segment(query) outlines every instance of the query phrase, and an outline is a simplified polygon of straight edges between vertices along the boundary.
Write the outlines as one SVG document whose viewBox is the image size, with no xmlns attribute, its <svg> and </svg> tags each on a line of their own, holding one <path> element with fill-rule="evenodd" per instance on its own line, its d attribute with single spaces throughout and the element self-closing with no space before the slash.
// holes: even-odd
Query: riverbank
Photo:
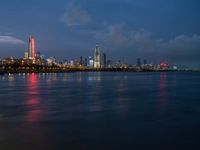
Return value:
<svg viewBox="0 0 200 150">
<path fill-rule="evenodd" d="M 70 68 L 66 69 L 53 69 L 31 70 L 5 70 L 0 72 L 0 75 L 8 74 L 25 73 L 67 73 L 84 72 L 200 72 L 200 70 L 170 70 L 171 69 L 166 70 L 162 69 L 164 70 L 155 70 L 139 69 L 130 69 L 132 68 L 126 69 L 117 68 L 101 69 L 87 69 L 73 68 Z"/>
</svg>

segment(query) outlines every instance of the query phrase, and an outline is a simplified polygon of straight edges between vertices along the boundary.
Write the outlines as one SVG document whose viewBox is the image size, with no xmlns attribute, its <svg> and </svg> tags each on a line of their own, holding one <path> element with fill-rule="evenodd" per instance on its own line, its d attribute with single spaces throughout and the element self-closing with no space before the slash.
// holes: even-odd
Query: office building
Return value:
<svg viewBox="0 0 200 150">
<path fill-rule="evenodd" d="M 81 55 L 79 63 L 82 67 L 83 63 L 83 57 Z"/>
<path fill-rule="evenodd" d="M 88 65 L 88 60 L 89 59 L 85 58 L 84 65 L 86 68 Z"/>
<path fill-rule="evenodd" d="M 147 65 L 147 60 L 145 58 L 143 61 L 143 65 Z"/>
<path fill-rule="evenodd" d="M 107 68 L 107 57 L 105 53 L 103 55 L 103 67 L 106 68 Z"/>
<path fill-rule="evenodd" d="M 24 59 L 28 59 L 29 57 L 28 52 L 25 52 L 24 55 Z"/>
<path fill-rule="evenodd" d="M 89 57 L 89 67 L 92 68 L 94 67 L 94 61 L 90 55 Z"/>
<path fill-rule="evenodd" d="M 101 67 L 100 60 L 100 49 L 99 45 L 96 45 L 94 52 L 94 67 L 95 69 L 99 69 Z"/>
<path fill-rule="evenodd" d="M 141 59 L 139 57 L 137 60 L 137 67 L 141 67 Z"/>
<path fill-rule="evenodd" d="M 30 58 L 33 62 L 34 64 L 35 60 L 35 39 L 32 35 L 29 39 L 29 47 L 28 54 L 29 60 Z"/>
</svg>

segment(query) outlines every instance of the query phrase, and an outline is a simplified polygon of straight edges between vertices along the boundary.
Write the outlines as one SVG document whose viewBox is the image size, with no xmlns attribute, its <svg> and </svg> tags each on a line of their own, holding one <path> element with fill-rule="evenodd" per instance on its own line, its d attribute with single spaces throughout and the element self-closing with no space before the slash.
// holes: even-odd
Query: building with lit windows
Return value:
<svg viewBox="0 0 200 150">
<path fill-rule="evenodd" d="M 96 45 L 94 52 L 94 67 L 95 69 L 99 69 L 101 67 L 100 60 L 100 49 L 99 45 Z"/>
<path fill-rule="evenodd" d="M 33 61 L 34 64 L 35 62 L 35 38 L 32 36 L 30 36 L 29 41 L 29 47 L 28 54 L 28 58 Z"/>
</svg>

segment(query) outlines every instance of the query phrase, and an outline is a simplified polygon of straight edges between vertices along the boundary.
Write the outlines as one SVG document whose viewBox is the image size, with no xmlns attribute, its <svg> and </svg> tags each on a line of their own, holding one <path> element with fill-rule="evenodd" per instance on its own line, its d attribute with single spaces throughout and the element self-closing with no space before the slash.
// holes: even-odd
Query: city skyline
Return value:
<svg viewBox="0 0 200 150">
<path fill-rule="evenodd" d="M 169 62 L 173 64 L 185 65 L 195 67 L 200 65 L 199 57 L 200 55 L 200 29 L 199 31 L 200 20 L 199 15 L 200 11 L 198 8 L 200 2 L 195 0 L 190 1 L 182 0 L 184 1 L 177 0 L 173 1 L 155 0 L 150 2 L 146 0 L 140 0 L 132 1 L 128 0 L 120 1 L 121 0 L 113 1 L 115 0 L 96 2 L 89 0 L 84 2 L 79 0 L 73 1 L 66 1 L 62 0 L 56 3 L 52 1 L 48 3 L 42 2 L 38 0 L 32 1 L 32 0 L 20 2 L 16 1 L 11 3 L 10 0 L 1 2 L 0 11 L 1 24 L 0 29 L 0 58 L 12 56 L 22 57 L 28 46 L 27 39 L 28 35 L 33 35 L 37 38 L 37 42 L 36 46 L 37 50 L 46 55 L 46 57 L 55 56 L 61 59 L 70 58 L 76 58 L 80 56 L 91 56 L 95 43 L 99 43 L 103 52 L 107 54 L 115 60 L 124 60 L 131 64 L 135 64 L 138 57 L 146 59 L 151 62 L 159 63 L 161 61 Z"/>
<path fill-rule="evenodd" d="M 107 54 L 103 51 L 99 50 L 101 46 L 97 43 L 91 54 L 93 53 L 93 57 L 92 55 L 88 56 L 82 56 L 74 58 L 59 60 L 56 56 L 52 56 L 48 58 L 43 56 L 45 56 L 45 54 L 41 54 L 41 52 L 37 50 L 36 45 L 36 40 L 34 36 L 30 35 L 28 40 L 28 48 L 23 57 L 16 58 L 15 56 L 6 57 L 4 58 L 0 58 L 0 61 L 4 64 L 10 64 L 22 62 L 20 63 L 26 63 L 30 65 L 51 65 L 49 66 L 56 65 L 63 65 L 66 67 L 68 66 L 77 68 L 82 67 L 84 67 L 92 69 L 99 69 L 118 68 L 124 68 L 137 67 L 145 69 L 149 69 L 153 66 L 157 67 L 158 66 L 162 69 L 169 69 L 171 65 L 172 69 L 174 67 L 173 66 L 177 68 L 178 67 L 174 64 L 170 64 L 161 60 L 159 63 L 147 63 L 147 59 L 143 59 L 143 62 L 141 62 L 141 58 L 137 58 L 136 63 L 134 64 L 129 64 L 125 61 L 119 60 L 121 59 L 113 60 L 107 58 Z M 166 64 L 163 68 L 162 64 Z M 188 67 L 184 66 L 185 68 L 186 69 Z M 182 68 L 183 66 L 178 66 Z"/>
</svg>

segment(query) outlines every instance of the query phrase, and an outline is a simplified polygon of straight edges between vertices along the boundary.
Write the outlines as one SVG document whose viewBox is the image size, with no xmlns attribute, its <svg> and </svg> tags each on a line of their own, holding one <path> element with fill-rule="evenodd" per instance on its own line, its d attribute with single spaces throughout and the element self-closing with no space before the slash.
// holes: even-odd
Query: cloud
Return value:
<svg viewBox="0 0 200 150">
<path fill-rule="evenodd" d="M 68 26 L 75 26 L 86 25 L 90 23 L 91 22 L 91 18 L 87 11 L 82 8 L 82 7 L 75 4 L 71 2 L 67 6 L 66 11 L 62 17 L 61 16 L 61 21 L 67 25 Z"/>
<path fill-rule="evenodd" d="M 102 30 L 96 31 L 94 35 L 94 38 L 102 43 L 111 45 L 114 47 L 122 46 L 123 47 L 129 47 L 131 46 L 141 50 L 158 50 L 158 49 L 163 52 L 163 50 L 173 50 L 178 49 L 176 50 L 192 49 L 196 49 L 196 50 L 200 48 L 200 35 L 195 34 L 191 36 L 183 35 L 179 35 L 171 39 L 167 40 L 161 39 L 163 38 L 158 38 L 154 37 L 153 33 L 143 29 L 135 30 L 129 30 L 125 23 L 120 23 L 122 24 L 115 24 L 109 25 L 105 28 Z"/>
<path fill-rule="evenodd" d="M 103 44 L 108 44 L 108 43 L 115 47 L 136 47 L 139 49 L 149 49 L 153 47 L 154 47 L 156 40 L 153 39 L 153 34 L 143 29 L 135 30 L 129 30 L 124 22 L 119 24 L 115 24 L 109 25 L 103 30 L 102 30 L 95 32 L 94 36 L 96 40 L 100 40 L 98 41 L 105 43 Z"/>
<path fill-rule="evenodd" d="M 25 44 L 25 42 L 19 39 L 12 36 L 0 36 L 0 44 Z"/>
<path fill-rule="evenodd" d="M 126 45 L 128 43 L 129 39 L 129 37 L 127 35 L 126 31 L 124 29 L 124 23 L 120 23 L 122 24 L 115 24 L 107 26 L 108 27 L 104 29 L 99 31 L 96 31 L 94 35 L 95 39 L 100 41 L 104 43 L 104 44 L 109 43 L 113 45 L 119 46 Z"/>
<path fill-rule="evenodd" d="M 130 36 L 130 38 L 131 44 L 135 46 L 140 49 L 145 50 L 149 50 L 153 49 L 160 40 L 158 38 L 157 40 L 155 39 L 154 38 L 152 33 L 143 29 L 141 29 L 137 31 L 131 31 Z"/>
<path fill-rule="evenodd" d="M 197 35 L 195 34 L 191 36 L 184 35 L 180 35 L 169 41 L 169 44 L 173 45 L 176 44 L 178 46 L 183 48 L 184 46 L 184 48 L 188 46 L 192 46 L 192 45 L 194 46 L 199 45 L 200 47 L 200 42 L 199 44 L 200 39 L 200 35 Z"/>
<path fill-rule="evenodd" d="M 117 51 L 119 51 L 123 48 L 124 52 L 127 53 L 136 55 L 136 57 L 140 57 L 143 56 L 153 59 L 151 60 L 156 60 L 161 59 L 168 60 L 174 62 L 183 61 L 194 62 L 194 61 L 200 64 L 199 58 L 200 56 L 200 35 L 195 34 L 190 36 L 188 35 L 177 35 L 177 36 L 167 40 L 162 38 L 155 37 L 153 33 L 143 29 L 136 30 L 132 30 L 127 27 L 125 23 L 120 23 L 122 24 L 113 24 L 109 25 L 102 30 L 95 32 L 94 36 L 96 40 L 104 45 L 108 46 Z"/>
<path fill-rule="evenodd" d="M 164 43 L 161 45 L 164 50 L 166 55 L 172 58 L 177 58 L 181 59 L 181 58 L 185 59 L 188 58 L 199 59 L 200 55 L 200 35 L 197 35 L 195 34 L 191 36 L 183 35 L 176 36 L 175 38 L 170 40 L 166 42 L 162 42 Z"/>
</svg>

